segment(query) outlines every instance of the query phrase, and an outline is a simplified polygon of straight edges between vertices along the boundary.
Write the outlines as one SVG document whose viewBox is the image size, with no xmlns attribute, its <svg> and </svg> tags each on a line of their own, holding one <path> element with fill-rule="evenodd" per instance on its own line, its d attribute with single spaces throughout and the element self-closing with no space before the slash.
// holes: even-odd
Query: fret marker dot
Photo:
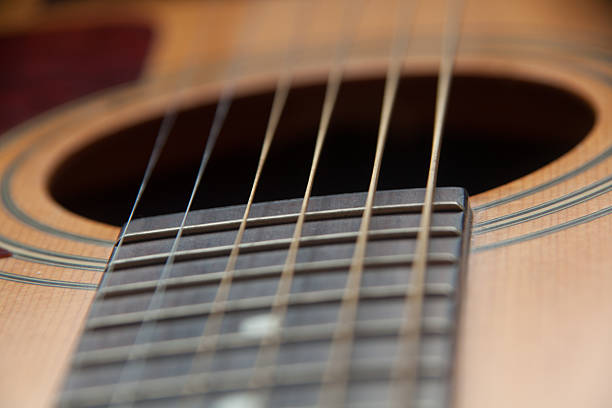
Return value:
<svg viewBox="0 0 612 408">
<path fill-rule="evenodd" d="M 255 338 L 259 338 L 276 333 L 279 329 L 280 323 L 278 317 L 270 314 L 260 314 L 248 318 L 242 321 L 240 325 L 240 332 L 245 335 Z"/>
<path fill-rule="evenodd" d="M 238 393 L 225 396 L 214 401 L 211 408 L 263 408 L 263 402 L 259 395 L 257 395 L 250 393 Z"/>
</svg>

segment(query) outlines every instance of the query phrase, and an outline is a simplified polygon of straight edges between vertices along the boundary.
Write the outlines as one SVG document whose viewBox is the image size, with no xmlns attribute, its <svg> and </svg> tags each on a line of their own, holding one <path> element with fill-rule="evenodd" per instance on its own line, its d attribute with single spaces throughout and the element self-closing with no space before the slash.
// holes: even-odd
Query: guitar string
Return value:
<svg viewBox="0 0 612 408">
<path fill-rule="evenodd" d="M 235 80 L 240 70 L 243 61 L 236 56 L 244 54 L 240 51 L 232 60 L 227 70 L 228 82 L 223 88 L 219 97 L 212 122 L 207 137 L 204 150 L 186 208 L 181 218 L 180 224 L 170 250 L 169 254 L 163 267 L 155 289 L 145 311 L 145 315 L 137 333 L 130 352 L 120 372 L 118 381 L 113 388 L 110 398 L 110 404 L 120 404 L 124 406 L 132 406 L 136 398 L 132 389 L 120 387 L 130 378 L 135 378 L 140 382 L 147 361 L 139 359 L 135 349 L 137 345 L 149 344 L 156 330 L 158 310 L 163 303 L 166 287 L 165 282 L 171 272 L 176 252 L 178 248 L 185 224 L 203 176 L 233 99 Z M 252 31 L 248 29 L 243 32 L 240 49 L 246 47 L 247 34 Z M 253 15 L 255 7 L 252 2 L 248 7 L 248 15 Z M 259 21 L 256 17 L 248 20 L 254 22 Z"/>
<path fill-rule="evenodd" d="M 113 272 L 114 268 L 115 259 L 123 244 L 125 236 L 127 232 L 147 186 L 171 131 L 174 125 L 177 115 L 177 109 L 174 105 L 172 108 L 167 110 L 168 113 L 164 115 L 151 153 L 140 185 L 135 199 L 125 225 L 120 234 L 120 236 L 109 263 L 107 270 L 100 283 L 99 287 L 103 287 L 109 275 Z M 100 292 L 97 292 L 96 298 L 100 298 Z M 95 308 L 96 303 L 94 303 L 91 309 Z"/>
<path fill-rule="evenodd" d="M 276 97 L 275 95 L 275 103 L 272 105 L 284 105 L 284 100 L 286 99 L 286 95 L 290 86 L 290 79 L 286 78 L 280 78 L 278 88 L 280 91 Z M 196 183 L 196 187 L 194 187 L 188 208 L 185 214 L 181 223 L 181 227 L 179 228 L 179 232 L 175 241 L 175 245 L 173 245 L 173 250 L 171 251 L 169 259 L 172 259 L 168 262 L 171 264 L 173 259 L 173 253 L 178 245 L 178 239 L 180 239 L 180 235 L 183 227 L 185 223 L 185 219 L 191 205 L 192 200 L 198 185 L 202 175 L 205 164 L 201 168 L 198 174 L 198 180 Z M 226 107 L 218 110 L 219 116 L 221 118 L 218 123 L 219 123 L 218 129 L 214 130 L 211 129 L 211 134 L 214 134 L 216 140 L 216 135 L 218 135 L 219 129 L 224 117 L 227 112 L 227 108 L 229 108 L 229 102 Z M 371 206 L 373 202 L 373 193 L 370 201 L 369 212 L 367 219 L 369 224 L 369 216 L 371 213 Z M 363 242 L 362 246 L 363 250 L 361 254 L 363 257 L 365 254 L 365 240 L 362 240 Z M 341 73 L 335 73 L 338 77 L 338 86 L 339 86 L 341 75 Z M 380 165 L 380 159 L 378 159 L 379 163 L 378 164 L 378 169 L 376 172 L 376 178 L 378 177 L 378 173 Z M 282 107 L 279 109 L 273 109 L 273 112 L 278 112 L 279 116 Z M 212 150 L 212 146 L 214 146 L 214 140 L 211 145 L 210 150 L 208 154 L 209 157 Z M 384 139 L 380 148 L 382 156 L 382 147 L 384 147 Z M 227 101 L 231 101 L 231 92 L 227 99 Z M 207 159 L 203 159 L 203 163 L 206 163 L 208 161 L 208 157 L 205 158 Z M 263 151 L 269 149 L 269 142 L 268 147 L 264 147 Z M 234 256 L 234 264 L 235 262 L 235 258 L 237 255 L 237 250 Z M 272 119 L 271 117 L 271 121 L 279 120 L 277 119 Z M 367 232 L 367 225 L 366 223 L 365 231 Z M 217 116 L 216 114 L 215 122 L 217 122 Z M 249 216 L 246 214 L 244 220 Z M 395 88 L 397 87 L 397 83 L 394 84 Z M 253 191 L 256 185 L 254 182 Z M 330 79 L 334 75 L 330 74 Z M 295 251 L 297 251 L 297 246 L 295 246 Z M 362 263 L 359 268 L 363 268 Z M 250 208 L 250 204 L 246 207 Z M 242 232 L 244 232 L 244 228 L 242 228 Z M 206 151 L 204 156 L 207 156 Z M 249 202 L 252 203 L 252 198 Z M 209 146 L 207 143 L 207 150 Z M 368 195 L 370 198 L 370 191 Z M 305 200 L 306 204 L 307 206 L 307 200 Z M 214 124 L 212 128 L 215 128 Z M 265 154 L 267 156 L 267 150 Z M 375 183 L 374 185 L 374 191 L 375 189 Z M 335 92 L 337 93 L 337 88 Z M 242 235 L 240 233 L 240 238 Z M 282 100 L 282 102 L 278 101 Z M 373 178 L 374 180 L 374 173 Z M 266 145 L 266 143 L 263 144 Z M 377 149 L 378 152 L 378 146 Z"/>
<path fill-rule="evenodd" d="M 324 99 L 310 171 L 304 194 L 285 262 L 279 278 L 277 289 L 272 302 L 270 317 L 275 326 L 276 330 L 263 335 L 259 344 L 259 348 L 248 384 L 249 388 L 264 388 L 260 401 L 262 406 L 267 406 L 270 395 L 269 385 L 273 382 L 275 364 L 281 342 L 280 333 L 284 324 L 288 306 L 289 295 L 296 266 L 297 255 L 301 238 L 307 210 L 319 161 L 343 77 L 343 67 L 354 40 L 354 31 L 363 12 L 364 1 L 345 0 L 343 6 L 343 20 L 340 37 L 336 48 L 334 61 L 328 75 Z"/>
<path fill-rule="evenodd" d="M 179 103 L 184 92 L 193 81 L 197 65 L 196 60 L 196 42 L 193 42 L 193 51 L 188 53 L 188 59 L 185 65 L 187 68 L 176 77 L 176 84 L 170 88 L 178 90 L 178 95 L 172 98 L 166 109 L 156 136 L 153 147 L 134 201 L 127 219 L 122 230 L 105 272 L 98 287 L 104 287 L 106 280 L 114 270 L 115 260 L 120 250 L 124 243 L 125 236 L 128 232 L 131 223 L 150 180 L 169 136 L 173 128 L 178 115 Z M 203 26 L 200 26 L 195 36 L 197 38 L 202 36 Z M 92 305 L 92 312 L 98 305 L 95 301 Z M 100 295 L 99 290 L 96 294 L 97 299 Z"/>
<path fill-rule="evenodd" d="M 164 115 L 156 136 L 154 142 L 145 170 L 134 201 L 127 219 L 121 231 L 116 245 L 113 251 L 106 270 L 103 275 L 98 288 L 104 288 L 107 280 L 115 268 L 115 264 L 118 254 L 124 243 L 125 237 L 129 230 L 129 228 L 155 169 L 168 138 L 174 126 L 178 113 L 179 103 L 183 92 L 187 89 L 189 84 L 192 83 L 196 67 L 196 52 L 190 52 L 186 65 L 186 69 L 176 77 L 176 84 L 170 88 L 178 90 L 178 95 L 170 100 L 169 105 L 166 107 Z M 101 303 L 94 301 L 88 314 L 95 315 L 99 309 Z M 70 390 L 73 377 L 69 374 L 65 388 Z M 102 291 L 98 290 L 95 296 L 95 300 L 100 300 Z"/>
<path fill-rule="evenodd" d="M 103 288 L 108 277 L 114 271 L 114 263 L 117 255 L 123 244 L 124 238 L 134 216 L 136 210 L 148 185 L 150 179 L 165 145 L 168 137 L 174 125 L 177 115 L 177 107 L 173 107 L 166 112 L 170 112 L 165 114 L 157 134 L 152 151 L 150 156 L 140 185 L 134 202 L 127 220 L 123 229 L 120 234 L 119 239 L 111 257 L 109 264 L 98 287 Z M 93 301 L 89 315 L 95 315 L 99 309 L 98 302 Z M 65 389 L 72 389 L 73 376 L 68 374 L 66 382 Z M 100 290 L 98 290 L 94 299 L 99 301 L 102 296 Z"/>
<path fill-rule="evenodd" d="M 293 36 L 286 49 L 283 71 L 278 80 L 257 166 L 249 197 L 225 268 L 218 286 L 213 303 L 213 309 L 209 313 L 188 370 L 188 377 L 181 391 L 180 395 L 192 393 L 192 388 L 197 387 L 198 393 L 205 393 L 207 384 L 193 384 L 194 375 L 207 372 L 212 359 L 215 354 L 226 304 L 230 291 L 234 273 L 239 254 L 239 250 L 246 228 L 252 206 L 262 173 L 290 90 L 293 76 L 293 72 L 298 56 L 298 51 L 303 49 L 302 41 L 303 31 L 300 26 L 311 19 L 307 18 L 311 13 L 310 2 L 300 2 L 296 8 Z M 182 403 L 188 404 L 187 400 Z"/>
<path fill-rule="evenodd" d="M 392 391 L 397 397 L 393 399 L 397 408 L 406 406 L 406 401 L 410 401 L 410 406 L 416 405 L 414 394 L 419 369 L 424 290 L 428 260 L 429 242 L 434 198 L 439 162 L 443 130 L 446 114 L 454 64 L 458 48 L 464 4 L 464 0 L 447 0 L 447 7 L 446 19 L 442 43 L 442 49 L 436 99 L 432 147 L 423 208 L 417 238 L 414 263 L 412 268 L 409 288 L 406 293 L 403 314 L 404 318 L 398 334 L 398 348 L 396 361 L 391 371 L 392 383 Z"/>
<path fill-rule="evenodd" d="M 365 258 L 368 233 L 381 164 L 391 116 L 399 82 L 405 54 L 407 49 L 412 30 L 415 4 L 408 1 L 402 1 L 398 7 L 397 19 L 385 84 L 374 162 L 365 205 L 350 267 L 348 272 L 347 281 L 340 304 L 336 328 L 333 335 L 330 347 L 329 356 L 323 377 L 323 383 L 319 397 L 319 406 L 326 407 L 344 406 L 346 398 L 350 368 L 353 339 L 359 301 L 359 294 Z M 402 24 L 407 20 L 409 24 Z"/>
<path fill-rule="evenodd" d="M 187 208 L 182 217 L 179 228 L 175 237 L 170 251 L 151 299 L 147 307 L 145 316 L 132 346 L 150 343 L 155 331 L 157 323 L 155 316 L 163 303 L 165 292 L 165 281 L 169 276 L 184 227 L 196 193 L 211 155 L 223 122 L 229 109 L 233 95 L 233 90 L 226 88 L 220 97 L 209 133 L 194 185 L 188 201 Z M 132 352 L 128 356 L 120 374 L 118 384 L 122 384 L 132 377 L 141 378 L 146 362 L 138 359 L 136 353 Z M 131 406 L 135 396 L 117 386 L 111 397 L 111 404 L 129 402 Z M 136 363 L 129 363 L 136 359 Z"/>
</svg>

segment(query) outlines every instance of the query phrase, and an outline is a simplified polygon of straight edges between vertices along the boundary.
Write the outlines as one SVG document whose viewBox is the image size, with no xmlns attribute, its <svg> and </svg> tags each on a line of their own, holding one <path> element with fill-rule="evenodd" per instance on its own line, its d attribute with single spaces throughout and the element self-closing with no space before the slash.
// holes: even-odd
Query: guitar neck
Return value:
<svg viewBox="0 0 612 408">
<path fill-rule="evenodd" d="M 365 193 L 311 198 L 295 264 L 285 263 L 302 200 L 282 201 L 254 204 L 239 249 L 233 245 L 244 209 L 243 205 L 192 212 L 170 267 L 167 262 L 181 214 L 136 219 L 129 228 L 93 304 L 59 406 L 87 406 L 131 402 L 152 403 L 156 401 L 175 404 L 178 400 L 217 403 L 246 399 L 250 406 L 315 406 L 319 398 L 345 399 L 349 405 L 390 403 L 414 380 L 416 407 L 445 407 L 449 403 L 460 290 L 460 278 L 469 239 L 469 212 L 466 192 L 455 187 L 437 190 L 421 319 L 406 327 L 413 291 L 410 274 L 424 190 L 381 191 L 376 196 L 362 276 L 357 291 L 347 290 L 353 253 L 365 199 Z M 418 362 L 412 367 L 413 356 L 398 346 L 404 343 L 417 346 Z M 346 318 L 351 299 L 357 299 L 352 320 Z M 233 268 L 228 268 L 229 258 L 238 254 Z"/>
</svg>

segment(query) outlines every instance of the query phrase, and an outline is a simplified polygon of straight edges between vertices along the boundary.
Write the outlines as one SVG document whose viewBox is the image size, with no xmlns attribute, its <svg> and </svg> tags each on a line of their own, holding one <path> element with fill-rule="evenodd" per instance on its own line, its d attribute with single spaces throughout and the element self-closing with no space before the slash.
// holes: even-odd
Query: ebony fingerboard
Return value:
<svg viewBox="0 0 612 408">
<path fill-rule="evenodd" d="M 218 308 L 214 301 L 244 212 L 244 206 L 202 210 L 191 213 L 172 266 L 165 280 L 159 280 L 182 215 L 176 214 L 134 220 L 126 234 L 124 245 L 116 251 L 113 271 L 106 275 L 89 315 L 58 405 L 63 407 L 116 406 L 161 407 L 171 406 L 202 407 L 312 407 L 318 404 L 324 376 L 337 323 L 366 195 L 362 193 L 311 198 L 283 319 L 273 318 L 272 307 L 302 200 L 291 200 L 255 204 L 251 211 L 218 330 L 211 339 L 202 338 L 208 319 Z M 393 397 L 390 375 L 398 360 L 408 357 L 397 354 L 398 332 L 404 318 L 424 189 L 378 191 L 372 216 L 348 366 L 342 399 L 347 407 L 390 407 Z M 461 283 L 469 239 L 470 214 L 465 190 L 457 188 L 438 188 L 436 194 L 420 334 L 419 357 L 415 383 L 415 407 L 448 407 L 451 399 L 453 358 Z M 256 359 L 272 333 L 276 350 L 273 367 L 256 367 Z"/>
</svg>

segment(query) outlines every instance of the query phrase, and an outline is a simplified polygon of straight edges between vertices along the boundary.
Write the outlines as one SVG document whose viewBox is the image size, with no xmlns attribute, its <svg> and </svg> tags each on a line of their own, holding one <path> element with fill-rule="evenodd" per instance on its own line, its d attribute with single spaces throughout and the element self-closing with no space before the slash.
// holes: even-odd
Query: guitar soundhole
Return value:
<svg viewBox="0 0 612 408">
<path fill-rule="evenodd" d="M 438 181 L 440 186 L 463 186 L 472 196 L 530 173 L 567 152 L 586 136 L 595 123 L 595 113 L 589 104 L 573 93 L 546 85 L 514 79 L 476 76 L 457 76 L 453 82 L 447 119 Z M 74 212 L 93 219 L 116 225 L 123 223 L 135 197 L 161 118 L 156 118 L 109 135 L 80 151 L 59 166 L 50 179 L 50 192 L 59 203 Z M 374 153 L 384 84 L 382 78 L 344 82 L 340 91 L 314 185 L 314 195 L 367 191 Z M 245 203 L 249 194 L 272 100 L 273 90 L 259 94 L 234 99 L 193 208 L 206 208 Z M 429 157 L 434 112 L 436 76 L 410 76 L 402 79 L 393 114 L 381 172 L 379 189 L 424 187 Z M 292 89 L 257 192 L 256 202 L 301 197 L 307 180 L 325 88 L 324 83 Z M 216 105 L 209 103 L 180 113 L 166 148 L 137 214 L 141 216 L 183 211 L 190 192 Z"/>
</svg>

